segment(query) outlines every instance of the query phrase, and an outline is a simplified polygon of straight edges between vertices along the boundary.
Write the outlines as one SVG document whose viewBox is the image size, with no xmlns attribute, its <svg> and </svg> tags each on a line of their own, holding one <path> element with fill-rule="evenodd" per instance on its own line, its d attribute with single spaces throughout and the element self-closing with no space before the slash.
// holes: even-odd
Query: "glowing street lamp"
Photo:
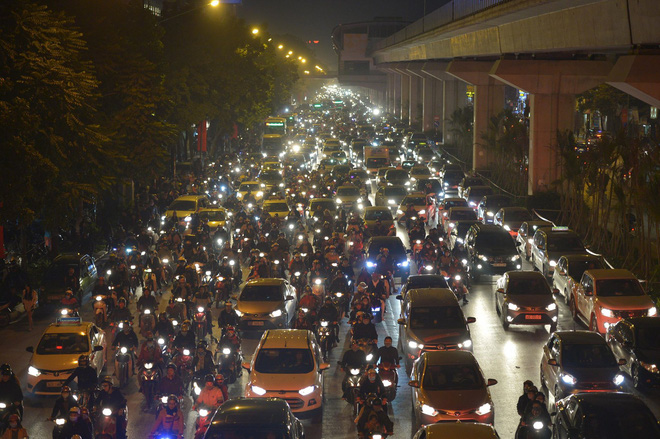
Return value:
<svg viewBox="0 0 660 439">
<path fill-rule="evenodd" d="M 260 31 L 259 30 L 258 28 L 253 28 L 251 31 L 253 35 L 258 35 Z"/>
<path fill-rule="evenodd" d="M 279 46 L 278 44 L 278 49 L 281 50 L 285 47 L 281 44 Z"/>
</svg>

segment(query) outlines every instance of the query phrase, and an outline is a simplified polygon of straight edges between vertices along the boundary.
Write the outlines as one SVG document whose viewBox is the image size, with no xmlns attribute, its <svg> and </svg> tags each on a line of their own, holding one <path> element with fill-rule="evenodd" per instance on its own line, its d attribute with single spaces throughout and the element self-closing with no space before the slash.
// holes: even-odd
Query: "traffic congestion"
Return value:
<svg viewBox="0 0 660 439">
<path fill-rule="evenodd" d="M 329 86 L 314 98 L 318 105 L 303 106 L 264 121 L 262 137 L 235 153 L 199 158 L 198 166 L 156 179 L 151 187 L 140 188 L 139 215 L 125 218 L 101 255 L 63 253 L 51 262 L 39 285 L 21 286 L 20 299 L 1 310 L 7 324 L 0 345 L 0 432 L 2 438 L 123 439 L 128 437 L 179 438 L 272 438 L 361 437 L 566 439 L 571 438 L 659 438 L 660 322 L 654 301 L 631 272 L 610 266 L 605 256 L 590 252 L 577 233 L 534 212 L 468 170 L 427 136 L 379 114 L 363 96 Z M 17 264 L 9 262 L 5 275 L 25 280 Z M 15 323 L 18 308 L 25 318 Z M 31 316 L 38 303 L 39 318 Z"/>
</svg>

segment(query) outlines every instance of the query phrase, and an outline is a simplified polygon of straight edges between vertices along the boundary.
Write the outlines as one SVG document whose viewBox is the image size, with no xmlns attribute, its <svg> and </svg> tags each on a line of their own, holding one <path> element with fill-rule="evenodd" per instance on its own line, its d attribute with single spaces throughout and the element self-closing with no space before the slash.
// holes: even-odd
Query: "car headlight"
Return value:
<svg viewBox="0 0 660 439">
<path fill-rule="evenodd" d="M 655 364 L 643 362 L 640 362 L 640 365 L 645 369 L 651 373 L 657 374 L 659 371 L 659 369 L 657 365 Z"/>
<path fill-rule="evenodd" d="M 567 373 L 562 373 L 561 376 L 562 381 L 566 384 L 572 386 L 574 386 L 576 383 L 577 385 L 577 379 L 571 375 Z"/>
<path fill-rule="evenodd" d="M 617 373 L 614 378 L 613 381 L 613 382 L 616 386 L 620 386 L 624 381 L 624 375 L 619 373 Z"/>
<path fill-rule="evenodd" d="M 490 403 L 486 403 L 482 405 L 475 411 L 477 415 L 484 415 L 490 413 L 492 410 L 492 406 Z"/>
<path fill-rule="evenodd" d="M 513 262 L 514 262 L 520 259 L 520 255 L 516 255 L 514 256 L 513 256 L 509 259 Z"/>
<path fill-rule="evenodd" d="M 336 198 L 336 203 L 338 204 L 342 204 L 342 202 L 341 198 Z"/>
<path fill-rule="evenodd" d="M 200 409 L 198 412 L 200 417 L 204 417 L 208 416 L 209 412 L 207 409 Z"/>
<path fill-rule="evenodd" d="M 469 349 L 472 345 L 472 341 L 469 339 L 468 339 L 463 342 L 458 344 L 459 349 Z"/>
<path fill-rule="evenodd" d="M 654 305 L 653 307 L 649 308 L 647 312 L 647 315 L 648 317 L 652 317 L 657 315 L 657 309 Z"/>
<path fill-rule="evenodd" d="M 424 209 L 423 209 L 419 211 L 419 214 L 422 215 L 426 214 L 426 210 Z"/>
<path fill-rule="evenodd" d="M 266 392 L 266 390 L 258 386 L 254 385 L 252 385 L 251 388 L 254 393 L 260 396 L 263 396 Z"/>
<path fill-rule="evenodd" d="M 315 386 L 311 385 L 313 386 L 309 386 L 302 389 L 298 392 L 300 395 L 305 396 L 310 394 L 315 390 Z"/>
<path fill-rule="evenodd" d="M 423 404 L 421 407 L 421 411 L 424 415 L 431 416 L 437 416 L 439 412 L 433 408 L 433 407 L 426 404 Z"/>
<path fill-rule="evenodd" d="M 410 342 L 409 340 L 408 346 L 412 349 L 423 349 L 424 345 L 422 344 L 420 344 L 415 341 L 411 340 Z"/>
<path fill-rule="evenodd" d="M 507 303 L 507 308 L 512 311 L 518 311 L 520 308 L 516 304 L 512 303 Z"/>
<path fill-rule="evenodd" d="M 557 263 L 555 262 L 557 261 L 551 260 L 549 262 L 549 266 L 551 267 L 555 267 Z"/>
<path fill-rule="evenodd" d="M 29 366 L 28 370 L 28 374 L 32 376 L 37 377 L 41 375 L 41 372 L 36 368 L 32 366 Z"/>
<path fill-rule="evenodd" d="M 282 310 L 278 309 L 268 314 L 271 315 L 269 316 L 274 318 L 279 317 L 282 315 Z"/>
<path fill-rule="evenodd" d="M 486 261 L 486 262 L 488 261 L 488 257 L 484 255 L 480 255 L 478 256 L 482 261 Z"/>
<path fill-rule="evenodd" d="M 507 231 L 511 231 L 511 229 L 508 225 L 504 225 L 503 228 Z"/>
<path fill-rule="evenodd" d="M 494 215 L 494 213 L 489 211 L 488 213 L 487 211 L 487 216 L 489 217 L 493 217 Z"/>
<path fill-rule="evenodd" d="M 395 200 L 391 199 L 388 199 L 388 204 L 393 205 L 395 204 Z"/>
<path fill-rule="evenodd" d="M 614 317 L 614 313 L 611 309 L 605 308 L 601 308 L 601 314 L 605 317 L 612 318 Z"/>
<path fill-rule="evenodd" d="M 241 317 L 245 314 L 237 309 L 235 309 L 236 314 L 240 317 Z"/>
<path fill-rule="evenodd" d="M 546 305 L 546 310 L 549 311 L 554 311 L 558 308 L 557 307 L 556 303 L 552 303 L 547 306 Z"/>
</svg>

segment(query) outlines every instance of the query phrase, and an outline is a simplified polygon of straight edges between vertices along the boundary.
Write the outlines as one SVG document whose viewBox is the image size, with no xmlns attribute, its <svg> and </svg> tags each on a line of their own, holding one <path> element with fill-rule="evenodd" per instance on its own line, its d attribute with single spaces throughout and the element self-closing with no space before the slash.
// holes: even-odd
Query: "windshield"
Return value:
<svg viewBox="0 0 660 439">
<path fill-rule="evenodd" d="M 450 213 L 450 220 L 476 220 L 477 218 L 475 212 L 471 209 L 467 209 L 463 210 L 452 210 Z"/>
<path fill-rule="evenodd" d="M 312 202 L 310 206 L 310 210 L 315 211 L 322 211 L 326 209 L 332 211 L 336 210 L 336 205 L 333 201 L 325 200 L 323 201 Z"/>
<path fill-rule="evenodd" d="M 345 152 L 342 151 L 332 152 L 332 157 L 337 158 L 346 158 L 346 156 Z"/>
<path fill-rule="evenodd" d="M 283 301 L 282 287 L 279 285 L 246 285 L 244 288 L 240 296 L 240 301 L 273 301 L 271 302 Z"/>
<path fill-rule="evenodd" d="M 391 186 L 393 187 L 388 187 L 384 188 L 383 193 L 386 196 L 404 196 L 408 193 L 405 187 L 401 187 Z"/>
<path fill-rule="evenodd" d="M 565 368 L 594 368 L 617 367 L 616 361 L 611 351 L 604 342 L 603 344 L 563 344 L 562 355 L 562 366 Z"/>
<path fill-rule="evenodd" d="M 312 372 L 314 369 L 314 362 L 311 353 L 309 349 L 288 349 L 261 349 L 257 356 L 254 369 L 259 373 L 278 374 L 303 374 Z"/>
<path fill-rule="evenodd" d="M 452 201 L 448 200 L 444 201 L 443 206 L 444 206 L 444 210 L 448 210 L 452 207 L 466 207 L 466 201 L 463 199 L 459 199 Z"/>
<path fill-rule="evenodd" d="M 430 172 L 428 168 L 426 167 L 414 167 L 411 171 L 412 174 L 419 175 L 430 175 Z"/>
<path fill-rule="evenodd" d="M 596 292 L 599 297 L 612 297 L 635 296 L 643 296 L 645 294 L 638 280 L 634 279 L 607 279 L 605 280 L 600 280 L 596 281 Z"/>
<path fill-rule="evenodd" d="M 432 307 L 416 307 L 412 308 L 410 319 L 410 325 L 411 329 L 440 329 L 465 328 L 464 316 L 459 306 L 442 306 Z"/>
<path fill-rule="evenodd" d="M 365 171 L 351 171 L 350 174 L 349 173 L 351 179 L 357 178 L 364 179 L 366 176 L 367 175 Z"/>
<path fill-rule="evenodd" d="M 248 190 L 252 191 L 256 191 L 259 190 L 259 186 L 260 187 L 258 183 L 253 183 L 245 184 L 247 183 L 242 183 L 239 188 L 239 191 L 243 191 L 247 192 Z"/>
<path fill-rule="evenodd" d="M 605 268 L 602 263 L 599 259 L 590 259 L 592 260 L 580 261 L 573 261 L 569 262 L 568 268 L 568 272 L 574 280 L 578 281 L 582 278 L 584 271 L 592 269 L 600 269 Z"/>
<path fill-rule="evenodd" d="M 360 190 L 354 187 L 339 187 L 337 190 L 336 195 L 341 196 L 359 196 L 360 194 Z"/>
<path fill-rule="evenodd" d="M 402 203 L 403 204 L 405 205 L 412 204 L 415 206 L 426 205 L 426 199 L 425 197 L 417 196 L 413 197 L 411 196 L 407 196 Z"/>
<path fill-rule="evenodd" d="M 225 212 L 223 211 L 202 211 L 199 215 L 201 219 L 206 219 L 210 221 L 225 221 Z"/>
<path fill-rule="evenodd" d="M 409 178 L 408 172 L 404 170 L 389 170 L 386 175 L 387 180 L 388 179 L 405 179 Z"/>
<path fill-rule="evenodd" d="M 425 370 L 422 384 L 422 388 L 426 390 L 475 390 L 484 388 L 484 381 L 478 369 L 473 365 L 464 364 L 460 365 L 451 364 L 449 365 L 427 365 Z"/>
<path fill-rule="evenodd" d="M 504 215 L 504 221 L 525 221 L 532 220 L 531 214 L 526 210 L 513 210 L 511 211 L 506 211 Z"/>
<path fill-rule="evenodd" d="M 452 233 L 458 237 L 463 238 L 464 238 L 467 233 L 467 232 L 472 225 L 478 223 L 478 221 L 474 220 L 475 221 L 468 220 L 464 220 L 456 223 L 455 227 L 452 231 Z"/>
<path fill-rule="evenodd" d="M 567 235 L 559 237 L 554 237 L 553 238 L 551 234 L 548 238 L 548 243 L 547 247 L 548 251 L 553 252 L 574 251 L 579 251 L 584 250 L 584 246 L 580 240 L 577 236 Z"/>
<path fill-rule="evenodd" d="M 552 293 L 545 279 L 539 278 L 528 278 L 526 279 L 509 279 L 507 290 L 507 294 L 514 295 L 551 295 Z"/>
<path fill-rule="evenodd" d="M 45 273 L 43 278 L 45 282 L 49 283 L 56 282 L 60 284 L 64 284 L 65 277 L 68 273 L 69 268 L 74 268 L 74 273 L 78 276 L 79 267 L 75 265 L 71 265 L 60 263 L 55 263 L 50 265 Z"/>
<path fill-rule="evenodd" d="M 409 277 L 407 284 L 407 290 L 417 289 L 424 288 L 449 288 L 446 281 L 443 276 L 433 276 L 429 275 L 427 276 L 422 275 L 422 276 Z"/>
<path fill-rule="evenodd" d="M 486 188 L 472 189 L 475 187 L 470 187 L 470 192 L 468 198 L 473 201 L 480 201 L 482 197 L 488 195 L 492 194 L 492 190 L 490 188 Z"/>
<path fill-rule="evenodd" d="M 320 164 L 323 165 L 335 165 L 339 162 L 336 159 L 332 158 L 328 158 L 321 160 Z"/>
<path fill-rule="evenodd" d="M 89 345 L 87 337 L 84 333 L 73 332 L 71 333 L 50 333 L 44 334 L 35 352 L 40 355 L 52 355 L 75 354 L 85 353 L 89 351 Z"/>
<path fill-rule="evenodd" d="M 259 179 L 271 181 L 276 180 L 274 181 L 278 181 L 282 179 L 282 175 L 281 175 L 280 171 L 274 170 L 265 170 L 260 174 Z"/>
<path fill-rule="evenodd" d="M 660 350 L 660 330 L 656 327 L 652 328 L 638 328 L 636 332 L 636 342 L 638 348 L 643 349 Z"/>
<path fill-rule="evenodd" d="M 345 174 L 349 172 L 350 170 L 350 166 L 346 165 L 339 165 L 334 168 L 333 171 L 336 174 L 334 175 L 341 174 Z"/>
<path fill-rule="evenodd" d="M 279 202 L 281 203 L 272 203 L 264 204 L 263 211 L 266 212 L 282 212 L 289 211 L 288 205 L 284 202 Z"/>
<path fill-rule="evenodd" d="M 607 401 L 607 404 L 600 404 L 587 412 L 583 420 L 582 430 L 584 439 L 619 439 L 623 438 L 650 439 L 660 437 L 660 428 L 648 409 L 642 404 L 630 404 L 630 401 Z"/>
<path fill-rule="evenodd" d="M 482 233 L 477 235 L 476 244 L 481 247 L 491 249 L 505 250 L 509 250 L 514 247 L 513 241 L 508 233 L 504 232 L 505 233 Z"/>
<path fill-rule="evenodd" d="M 430 184 L 430 191 L 429 193 L 433 192 L 434 193 L 438 193 L 442 191 L 442 185 L 439 180 L 435 179 L 419 179 L 417 182 L 417 190 L 421 191 L 425 191 L 427 188 L 427 184 L 431 183 Z"/>
<path fill-rule="evenodd" d="M 208 439 L 253 439 L 257 438 L 286 439 L 290 438 L 285 426 L 281 426 L 276 424 L 260 426 L 255 424 L 255 416 L 259 416 L 263 413 L 244 409 L 244 413 L 238 413 L 238 410 L 233 410 L 227 418 L 216 415 L 207 433 L 204 437 Z"/>
<path fill-rule="evenodd" d="M 195 201 L 191 200 L 176 200 L 169 206 L 168 210 L 177 211 L 179 210 L 184 211 L 192 211 L 196 210 L 196 205 Z"/>
<path fill-rule="evenodd" d="M 384 210 L 378 209 L 379 210 L 374 209 L 372 210 L 368 210 L 365 214 L 365 220 L 378 220 L 376 219 L 385 220 L 391 220 L 393 219 L 391 213 L 389 209 Z"/>
<path fill-rule="evenodd" d="M 460 170 L 449 170 L 447 171 L 446 171 L 443 177 L 445 181 L 449 180 L 457 182 L 457 183 L 461 181 L 464 177 L 464 173 Z"/>
<path fill-rule="evenodd" d="M 367 158 L 366 162 L 366 166 L 369 168 L 378 168 L 382 167 L 390 165 L 389 164 L 389 159 L 385 158 Z"/>
</svg>

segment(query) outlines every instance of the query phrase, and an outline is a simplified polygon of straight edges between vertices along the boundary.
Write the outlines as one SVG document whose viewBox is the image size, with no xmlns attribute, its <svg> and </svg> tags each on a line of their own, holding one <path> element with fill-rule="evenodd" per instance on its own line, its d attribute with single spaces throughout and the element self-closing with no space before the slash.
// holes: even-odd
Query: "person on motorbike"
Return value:
<svg viewBox="0 0 660 439">
<path fill-rule="evenodd" d="M 204 308 L 206 316 L 207 332 L 212 335 L 212 319 L 211 306 L 214 300 L 213 295 L 209 293 L 207 284 L 202 284 L 193 297 L 193 306 L 194 312 L 198 312 L 198 308 Z"/>
<path fill-rule="evenodd" d="M 175 298 L 173 295 L 169 300 L 168 305 L 165 310 L 164 314 L 165 313 L 168 319 L 176 320 L 178 322 L 185 320 L 186 314 L 187 316 L 185 303 L 183 298 L 179 297 Z"/>
<path fill-rule="evenodd" d="M 450 288 L 455 294 L 458 299 L 462 301 L 463 306 L 469 302 L 467 296 L 469 292 L 462 282 L 460 275 L 456 275 L 451 277 L 449 284 Z"/>
<path fill-rule="evenodd" d="M 294 251 L 294 255 L 289 264 L 289 273 L 291 274 L 299 272 L 301 278 L 306 279 L 307 272 L 307 268 L 305 263 L 302 258 L 300 252 L 296 250 Z"/>
<path fill-rule="evenodd" d="M 192 296 L 192 289 L 191 285 L 187 283 L 186 278 L 183 274 L 179 278 L 176 285 L 172 291 L 172 296 L 175 298 L 181 297 L 185 300 Z"/>
<path fill-rule="evenodd" d="M 389 282 L 383 278 L 384 275 L 376 271 L 372 272 L 372 279 L 367 285 L 367 293 L 372 300 L 372 301 L 377 300 L 381 301 L 381 308 L 384 312 L 385 308 L 384 307 L 385 305 L 384 300 L 388 297 L 389 289 Z"/>
<path fill-rule="evenodd" d="M 393 365 L 399 366 L 400 359 L 399 354 L 397 348 L 392 345 L 393 341 L 391 336 L 386 336 L 384 339 L 384 345 L 378 349 L 377 354 L 377 359 L 376 364 L 381 363 L 389 363 Z"/>
<path fill-rule="evenodd" d="M 164 405 L 164 409 L 159 412 L 150 433 L 151 436 L 155 436 L 159 433 L 168 433 L 178 438 L 183 439 L 185 431 L 184 428 L 184 415 L 179 406 L 178 399 L 176 394 L 169 394 L 166 405 Z"/>
<path fill-rule="evenodd" d="M 353 297 L 353 300 L 351 305 L 353 306 L 357 303 L 361 302 L 363 296 L 368 296 L 367 287 L 369 286 L 364 282 L 360 282 L 357 286 L 357 290 Z M 369 281 L 371 280 L 370 278 Z"/>
<path fill-rule="evenodd" d="M 333 274 L 329 289 L 330 293 L 334 295 L 334 293 L 339 292 L 343 294 L 350 294 L 351 290 L 348 284 L 348 281 L 340 269 L 336 269 Z"/>
<path fill-rule="evenodd" d="M 183 383 L 180 377 L 177 373 L 177 367 L 175 364 L 169 363 L 166 368 L 165 376 L 160 380 L 158 389 L 160 395 L 172 394 L 177 396 L 181 396 L 184 392 Z"/>
<path fill-rule="evenodd" d="M 378 337 L 375 325 L 372 323 L 369 315 L 363 315 L 362 321 L 354 325 L 352 329 L 352 334 L 353 340 L 359 340 L 364 339 L 369 340 L 373 345 L 377 344 Z"/>
<path fill-rule="evenodd" d="M 378 433 L 388 435 L 393 435 L 393 424 L 383 407 L 383 400 L 377 397 L 373 399 L 371 407 L 365 405 L 360 412 L 357 419 L 357 424 L 358 436 L 361 438 L 367 438 L 372 437 L 372 433 Z"/>
<path fill-rule="evenodd" d="M 96 388 L 98 380 L 96 369 L 90 366 L 88 355 L 83 354 L 78 357 L 78 366 L 64 382 L 63 390 L 68 384 L 77 379 L 77 384 L 78 390 L 90 392 Z"/>
<path fill-rule="evenodd" d="M 66 415 L 67 420 L 63 426 L 59 437 L 63 439 L 69 439 L 77 436 L 81 439 L 93 439 L 93 428 L 91 422 L 82 420 L 79 407 L 76 406 L 69 409 Z"/>
<path fill-rule="evenodd" d="M 51 414 L 48 420 L 52 421 L 58 418 L 68 418 L 69 410 L 73 407 L 78 407 L 79 405 L 77 400 L 72 396 L 71 391 L 69 386 L 63 385 L 61 389 L 61 394 L 55 401 Z"/>
<path fill-rule="evenodd" d="M 139 316 L 138 323 L 141 324 L 142 320 L 142 313 L 148 309 L 152 314 L 156 312 L 158 308 L 158 302 L 155 296 L 151 294 L 151 292 L 148 288 L 144 288 L 141 297 L 137 300 L 136 306 Z"/>
<path fill-rule="evenodd" d="M 545 438 L 549 439 L 551 436 L 551 418 L 544 405 L 541 401 L 534 400 L 529 406 L 527 411 L 524 415 L 521 420 L 515 437 L 521 439 L 525 439 L 529 437 L 540 438 Z M 541 422 L 543 427 L 541 429 L 537 429 L 535 425 L 537 422 Z M 531 435 L 532 431 L 536 431 L 534 435 Z"/>
<path fill-rule="evenodd" d="M 305 308 L 315 313 L 318 309 L 319 305 L 319 298 L 314 294 L 310 285 L 306 285 L 303 291 L 303 294 L 299 302 L 299 308 Z"/>
<path fill-rule="evenodd" d="M 176 276 L 180 276 L 180 277 L 185 275 L 186 265 L 186 259 L 182 256 L 180 256 L 177 261 L 177 265 L 174 271 L 174 275 Z"/>
<path fill-rule="evenodd" d="M 236 327 L 240 324 L 240 319 L 238 315 L 234 309 L 231 301 L 226 301 L 224 304 L 224 309 L 220 311 L 218 318 L 218 327 L 224 332 L 226 327 L 231 326 Z"/>
<path fill-rule="evenodd" d="M 78 292 L 80 285 L 78 276 L 75 273 L 75 269 L 70 266 L 64 279 L 64 288 L 72 291 L 72 294 Z"/>
<path fill-rule="evenodd" d="M 66 289 L 65 296 L 61 299 L 60 304 L 62 308 L 70 309 L 77 313 L 79 306 L 78 300 L 74 297 L 74 293 L 72 289 Z"/>
<path fill-rule="evenodd" d="M 126 299 L 122 297 L 118 299 L 118 306 L 114 310 L 112 314 L 112 321 L 115 323 L 126 321 L 131 322 L 133 319 L 132 315 L 127 307 Z"/>
<path fill-rule="evenodd" d="M 306 314 L 306 313 L 301 310 L 297 314 L 297 316 L 293 323 L 293 329 L 300 329 L 314 331 L 314 326 L 310 318 Z"/>
<path fill-rule="evenodd" d="M 167 344 L 170 338 L 174 333 L 174 328 L 172 323 L 167 317 L 166 311 L 159 314 L 158 320 L 154 329 L 156 337 L 164 339 Z"/>
<path fill-rule="evenodd" d="M 339 363 L 341 369 L 347 371 L 351 369 L 363 369 L 367 364 L 366 355 L 364 351 L 360 349 L 357 341 L 352 340 L 350 349 L 346 351 L 343 355 L 342 359 Z M 347 392 L 348 388 L 346 387 L 342 390 L 344 391 L 342 399 L 346 399 L 348 397 Z"/>
<path fill-rule="evenodd" d="M 108 295 L 109 291 L 109 287 L 106 282 L 104 276 L 100 276 L 96 284 L 93 289 L 92 296 L 102 295 L 103 296 Z"/>
<path fill-rule="evenodd" d="M 359 397 L 362 404 L 368 395 L 373 394 L 382 399 L 386 405 L 385 388 L 381 379 L 376 370 L 373 366 L 370 366 L 366 374 L 361 378 L 359 386 Z"/>
<path fill-rule="evenodd" d="M 160 347 L 154 339 L 153 333 L 150 330 L 146 335 L 146 339 L 141 346 L 140 351 L 137 362 L 139 368 L 143 367 L 145 363 L 151 363 L 161 371 L 163 363 L 162 352 Z"/>
<path fill-rule="evenodd" d="M 187 319 L 181 324 L 181 329 L 173 341 L 172 346 L 176 349 L 187 349 L 191 350 L 191 351 L 195 349 L 195 335 L 190 329 L 190 323 Z"/>
<path fill-rule="evenodd" d="M 416 222 L 408 234 L 410 243 L 411 242 L 415 242 L 417 240 L 424 240 L 426 236 L 426 235 L 423 224 Z"/>
<path fill-rule="evenodd" d="M 28 439 L 28 435 L 26 429 L 22 426 L 21 422 L 21 418 L 17 413 L 13 413 L 8 416 L 7 428 L 4 433 L 1 437 L 1 439 Z"/>
<path fill-rule="evenodd" d="M 135 368 L 135 351 L 139 348 L 138 338 L 131 325 L 125 323 L 122 331 L 117 334 L 112 344 L 113 350 L 115 350 L 119 347 L 126 347 L 130 353 L 131 357 L 131 365 L 134 374 Z"/>
<path fill-rule="evenodd" d="M 98 408 L 107 408 L 111 409 L 116 420 L 117 432 L 117 439 L 126 439 L 126 420 L 124 415 L 127 402 L 120 390 L 113 387 L 112 377 L 106 377 L 102 380 L 101 389 L 93 405 Z"/>
<path fill-rule="evenodd" d="M 213 374 L 207 374 L 204 380 L 205 384 L 195 402 L 192 408 L 193 410 L 197 410 L 198 406 L 205 406 L 214 409 L 220 406 L 225 401 L 223 393 L 221 389 L 215 386 L 215 380 Z"/>
<path fill-rule="evenodd" d="M 332 325 L 334 337 L 334 344 L 340 342 L 339 335 L 339 327 L 338 323 L 339 317 L 339 313 L 336 307 L 332 301 L 332 297 L 326 297 L 325 302 L 318 312 L 318 319 L 328 321 Z"/>
<path fill-rule="evenodd" d="M 529 396 L 529 391 L 535 386 L 531 380 L 525 380 L 523 384 L 523 394 L 519 398 L 517 404 L 517 410 L 518 414 L 522 417 L 528 404 L 533 400 Z"/>
<path fill-rule="evenodd" d="M 224 381 L 224 375 L 218 372 L 215 376 L 215 381 L 214 385 L 222 391 L 225 402 L 229 399 L 228 390 L 228 388 Z"/>
<path fill-rule="evenodd" d="M 388 226 L 383 225 L 381 219 L 377 219 L 375 224 L 373 228 L 373 235 L 376 236 L 387 236 L 389 231 L 390 230 L 386 227 Z"/>
<path fill-rule="evenodd" d="M 210 350 L 207 349 L 207 343 L 204 341 L 200 341 L 197 346 L 193 362 L 194 377 L 203 377 L 213 372 L 215 368 L 215 365 L 213 360 L 213 356 Z"/>
</svg>

